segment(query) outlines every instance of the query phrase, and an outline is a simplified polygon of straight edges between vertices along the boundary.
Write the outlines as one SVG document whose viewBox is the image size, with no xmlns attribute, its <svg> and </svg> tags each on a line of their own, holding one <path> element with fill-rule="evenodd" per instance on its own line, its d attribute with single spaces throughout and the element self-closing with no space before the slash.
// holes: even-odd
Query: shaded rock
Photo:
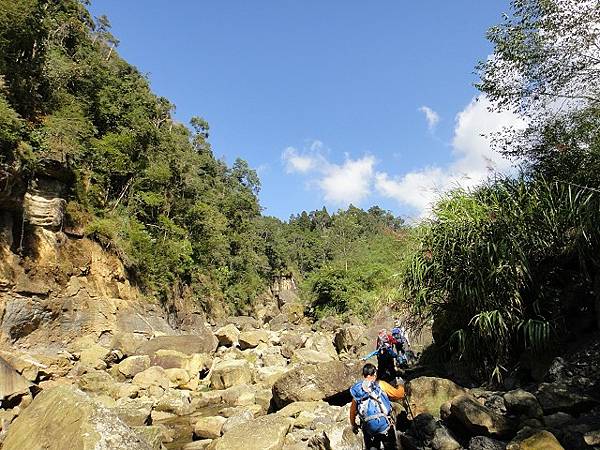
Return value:
<svg viewBox="0 0 600 450">
<path fill-rule="evenodd" d="M 252 374 L 249 363 L 244 360 L 230 360 L 228 361 L 223 361 L 216 364 L 211 373 L 211 385 L 216 389 L 225 389 L 236 385 L 252 383 Z"/>
<path fill-rule="evenodd" d="M 489 435 L 501 437 L 511 434 L 514 430 L 512 425 L 507 418 L 499 415 L 478 402 L 472 397 L 468 395 L 462 395 L 454 398 L 451 402 L 449 422 L 455 421 L 459 423 L 471 433 L 474 435 Z"/>
<path fill-rule="evenodd" d="M 286 436 L 291 426 L 291 422 L 287 419 L 272 415 L 261 417 L 239 425 L 224 433 L 222 437 L 213 441 L 209 447 L 212 450 L 278 450 L 282 449 Z"/>
<path fill-rule="evenodd" d="M 303 346 L 307 339 L 304 335 L 297 331 L 287 331 L 282 333 L 280 340 L 280 345 L 288 347 L 293 350 L 300 348 Z"/>
<path fill-rule="evenodd" d="M 435 430 L 432 438 L 430 444 L 433 450 L 461 450 L 462 447 L 452 434 L 446 427 L 442 426 L 438 426 Z"/>
<path fill-rule="evenodd" d="M 334 338 L 334 343 L 336 348 L 338 352 L 349 351 L 354 348 L 360 345 L 366 333 L 366 328 L 362 326 L 356 325 L 346 325 L 337 331 Z"/>
<path fill-rule="evenodd" d="M 273 317 L 269 322 L 269 326 L 271 330 L 275 331 L 279 331 L 284 329 L 288 327 L 289 321 L 289 317 L 285 314 L 281 313 Z"/>
<path fill-rule="evenodd" d="M 411 425 L 410 430 L 410 434 L 419 438 L 422 440 L 431 440 L 438 426 L 437 422 L 435 418 L 432 414 L 428 413 L 419 413 L 414 419 Z"/>
<path fill-rule="evenodd" d="M 517 389 L 505 393 L 503 397 L 508 411 L 513 414 L 522 415 L 529 418 L 537 418 L 543 415 L 542 409 L 536 397 L 532 394 L 521 389 Z"/>
<path fill-rule="evenodd" d="M 257 347 L 261 342 L 266 343 L 269 339 L 269 335 L 267 331 L 261 330 L 254 330 L 252 331 L 247 331 L 241 332 L 238 338 L 239 343 L 241 350 Z"/>
<path fill-rule="evenodd" d="M 243 331 L 247 331 L 260 328 L 260 322 L 253 317 L 245 316 L 231 316 L 227 318 L 226 322 L 232 324 L 239 330 Z"/>
<path fill-rule="evenodd" d="M 142 372 L 150 367 L 150 357 L 146 355 L 137 355 L 135 356 L 131 356 L 126 358 L 117 365 L 117 370 L 123 375 L 127 378 L 132 378 L 139 373 Z"/>
<path fill-rule="evenodd" d="M 574 420 L 572 416 L 566 413 L 562 412 L 558 412 L 547 416 L 544 416 L 543 420 L 545 425 L 551 428 L 558 428 Z"/>
<path fill-rule="evenodd" d="M 0 403 L 5 399 L 15 395 L 28 394 L 31 383 L 18 373 L 2 358 L 0 358 Z"/>
<path fill-rule="evenodd" d="M 115 450 L 125 448 L 129 450 L 148 450 L 152 448 L 117 417 L 114 413 L 99 405 L 81 391 L 63 385 L 40 393 L 29 406 L 11 425 L 3 445 L 3 450 L 43 449 L 48 450 L 90 450 Z"/>
<path fill-rule="evenodd" d="M 216 350 L 218 342 L 213 333 L 209 330 L 205 330 L 204 334 L 196 335 L 162 336 L 156 337 L 142 344 L 136 351 L 137 354 L 148 355 L 152 356 L 157 350 L 174 350 L 189 355 L 196 353 L 211 353 Z"/>
<path fill-rule="evenodd" d="M 525 429 L 520 431 L 514 439 L 509 442 L 506 448 L 508 450 L 565 450 L 553 434 L 545 430 L 539 430 Z"/>
<path fill-rule="evenodd" d="M 219 416 L 215 416 L 211 417 L 202 417 L 197 420 L 194 426 L 194 435 L 200 438 L 207 439 L 215 439 L 221 436 L 221 432 L 224 424 L 227 420 L 226 418 Z"/>
<path fill-rule="evenodd" d="M 469 441 L 468 450 L 506 450 L 506 444 L 501 441 L 496 440 L 488 437 L 482 436 L 475 436 Z"/>
<path fill-rule="evenodd" d="M 551 383 L 542 383 L 535 394 L 545 414 L 561 411 L 572 413 L 577 413 L 588 410 L 599 403 L 596 400 L 586 395 L 578 393 L 568 386 Z"/>
<path fill-rule="evenodd" d="M 143 388 L 148 388 L 152 386 L 158 386 L 165 389 L 169 387 L 170 382 L 168 377 L 165 371 L 162 367 L 157 366 L 153 366 L 141 372 L 140 372 L 134 376 L 132 382 L 136 385 Z"/>
<path fill-rule="evenodd" d="M 445 403 L 451 400 L 458 395 L 466 394 L 468 391 L 450 380 L 444 378 L 428 377 L 418 377 L 406 383 L 407 399 L 413 414 L 417 415 L 423 412 L 427 412 L 437 418 L 440 418 L 440 407 Z"/>
<path fill-rule="evenodd" d="M 346 363 L 339 361 L 332 361 L 318 365 L 303 365 L 291 370 L 280 377 L 273 386 L 273 398 L 277 406 L 281 408 L 290 403 L 297 401 L 313 401 L 322 400 L 347 391 L 351 385 L 361 377 L 360 369 L 362 365 L 358 362 Z"/>
<path fill-rule="evenodd" d="M 215 335 L 218 340 L 219 345 L 227 347 L 237 345 L 240 332 L 233 324 L 229 324 L 225 326 L 218 329 L 215 333 Z"/>
<path fill-rule="evenodd" d="M 361 435 L 353 433 L 351 426 L 345 422 L 341 422 L 333 423 L 318 427 L 317 433 L 308 440 L 308 448 L 312 450 L 326 450 L 330 449 L 343 450 L 362 450 L 364 446 L 363 440 Z"/>
</svg>

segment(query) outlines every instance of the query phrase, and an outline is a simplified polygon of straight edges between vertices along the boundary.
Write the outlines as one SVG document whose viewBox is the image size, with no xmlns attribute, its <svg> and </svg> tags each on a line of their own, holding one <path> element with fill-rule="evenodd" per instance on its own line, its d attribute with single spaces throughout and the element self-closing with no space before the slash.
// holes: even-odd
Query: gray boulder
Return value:
<svg viewBox="0 0 600 450">
<path fill-rule="evenodd" d="M 360 370 L 362 365 L 358 362 L 346 363 L 339 361 L 332 361 L 316 365 L 308 364 L 299 366 L 286 373 L 277 380 L 273 387 L 273 398 L 276 405 L 281 408 L 290 403 L 298 401 L 316 401 L 325 399 L 342 393 L 351 387 L 361 376 Z"/>
<path fill-rule="evenodd" d="M 450 408 L 450 415 L 447 420 L 450 423 L 455 421 L 459 423 L 473 435 L 485 435 L 499 437 L 510 435 L 515 431 L 512 423 L 506 418 L 497 414 L 489 408 L 482 405 L 469 395 L 461 395 L 452 400 Z"/>
</svg>

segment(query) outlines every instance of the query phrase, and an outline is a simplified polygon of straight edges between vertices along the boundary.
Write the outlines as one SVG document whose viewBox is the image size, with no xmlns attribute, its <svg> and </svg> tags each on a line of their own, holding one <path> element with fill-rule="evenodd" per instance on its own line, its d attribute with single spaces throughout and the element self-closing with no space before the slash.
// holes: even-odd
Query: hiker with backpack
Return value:
<svg viewBox="0 0 600 450">
<path fill-rule="evenodd" d="M 401 365 L 408 363 L 407 351 L 410 345 L 407 331 L 405 327 L 401 326 L 400 322 L 396 321 L 395 327 L 391 330 L 392 336 L 395 342 L 395 348 L 400 357 Z"/>
<path fill-rule="evenodd" d="M 401 400 L 404 396 L 404 390 L 402 386 L 395 388 L 386 382 L 377 378 L 377 368 L 372 364 L 368 363 L 362 368 L 363 380 L 358 382 L 351 387 L 352 402 L 350 410 L 350 420 L 354 434 L 358 432 L 359 426 L 356 422 L 357 415 L 360 420 L 360 427 L 363 433 L 366 450 L 380 450 L 382 443 L 384 450 L 397 450 L 395 429 L 392 418 L 392 406 L 390 400 Z"/>
<path fill-rule="evenodd" d="M 377 338 L 376 349 L 361 360 L 366 360 L 376 355 L 377 357 L 378 379 L 383 380 L 389 383 L 395 384 L 397 374 L 395 364 L 397 361 L 399 365 L 403 365 L 407 361 L 394 351 L 395 341 L 391 334 L 388 334 L 386 330 L 382 329 L 379 333 Z"/>
</svg>

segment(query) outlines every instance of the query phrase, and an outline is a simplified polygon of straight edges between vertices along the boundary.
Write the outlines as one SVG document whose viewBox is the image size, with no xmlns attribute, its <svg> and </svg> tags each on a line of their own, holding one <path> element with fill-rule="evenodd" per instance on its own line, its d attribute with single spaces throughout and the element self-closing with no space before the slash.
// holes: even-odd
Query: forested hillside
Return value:
<svg viewBox="0 0 600 450">
<path fill-rule="evenodd" d="M 394 257 L 387 247 L 398 247 L 401 221 L 378 207 L 365 211 L 352 207 L 331 216 L 325 209 L 292 217 L 288 224 L 262 215 L 257 196 L 261 185 L 256 173 L 240 158 L 230 166 L 215 157 L 208 140 L 210 127 L 200 116 L 192 119 L 189 127 L 172 119 L 173 106 L 167 99 L 153 95 L 146 77 L 117 54 L 118 39 L 111 34 L 107 17 L 92 18 L 84 3 L 74 0 L 0 0 L 0 178 L 20 181 L 14 186 L 5 185 L 3 193 L 35 187 L 41 173 L 62 179 L 68 186 L 66 227 L 76 234 L 83 234 L 102 243 L 107 250 L 117 253 L 146 293 L 163 298 L 190 295 L 207 310 L 217 305 L 241 311 L 270 283 L 273 275 L 292 273 L 305 284 L 308 301 L 314 301 L 317 309 L 343 312 L 352 308 L 366 312 L 363 294 L 387 283 Z M 17 209 L 20 205 L 2 205 Z"/>
</svg>

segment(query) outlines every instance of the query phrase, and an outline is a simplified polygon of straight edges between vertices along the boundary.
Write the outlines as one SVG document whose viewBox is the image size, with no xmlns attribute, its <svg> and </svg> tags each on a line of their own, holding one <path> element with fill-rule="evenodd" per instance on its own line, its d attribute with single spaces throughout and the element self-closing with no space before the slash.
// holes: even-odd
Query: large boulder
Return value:
<svg viewBox="0 0 600 450">
<path fill-rule="evenodd" d="M 219 416 L 213 416 L 209 417 L 202 417 L 197 420 L 194 426 L 194 435 L 202 439 L 215 439 L 220 437 L 223 426 L 227 419 L 223 417 Z"/>
<path fill-rule="evenodd" d="M 418 377 L 406 383 L 407 399 L 412 412 L 415 416 L 421 413 L 429 413 L 438 419 L 440 416 L 440 407 L 445 403 L 451 401 L 455 396 L 466 394 L 466 389 L 445 378 L 429 377 Z"/>
<path fill-rule="evenodd" d="M 3 445 L 3 450 L 43 449 L 48 450 L 114 450 L 126 448 L 130 450 L 151 450 L 150 446 L 112 412 L 98 404 L 80 390 L 65 386 L 60 386 L 40 393 L 10 426 Z"/>
<path fill-rule="evenodd" d="M 520 431 L 517 435 L 506 447 L 507 450 L 564 450 L 564 449 L 554 435 L 548 431 L 544 430 L 525 429 Z"/>
<path fill-rule="evenodd" d="M 218 329 L 215 333 L 219 345 L 227 347 L 237 345 L 240 332 L 234 324 L 228 324 Z"/>
<path fill-rule="evenodd" d="M 147 355 L 134 355 L 126 358 L 117 365 L 117 369 L 121 374 L 127 378 L 132 378 L 139 373 L 142 372 L 150 367 L 150 357 Z"/>
<path fill-rule="evenodd" d="M 106 363 L 103 361 L 110 355 L 110 350 L 96 343 L 95 343 L 90 346 L 84 349 L 80 353 L 80 362 L 85 365 L 96 368 L 101 369 L 106 368 Z"/>
<path fill-rule="evenodd" d="M 149 388 L 152 386 L 158 386 L 164 389 L 168 388 L 170 384 L 169 378 L 167 374 L 163 368 L 159 366 L 153 366 L 141 372 L 140 372 L 134 376 L 132 382 L 136 385 L 142 388 Z"/>
<path fill-rule="evenodd" d="M 451 400 L 450 411 L 450 415 L 447 419 L 448 422 L 458 424 L 464 428 L 473 435 L 485 435 L 497 437 L 503 437 L 509 435 L 515 431 L 512 424 L 508 419 L 494 412 L 494 411 L 479 403 L 476 399 L 469 395 L 461 395 Z"/>
<path fill-rule="evenodd" d="M 214 440 L 208 448 L 212 450 L 282 450 L 285 441 L 285 437 L 289 430 L 292 424 L 291 420 L 275 415 L 268 415 L 242 423 L 232 428 L 224 434 L 221 438 Z"/>
<path fill-rule="evenodd" d="M 22 376 L 13 369 L 4 359 L 0 358 L 0 404 L 3 399 L 16 395 L 28 393 L 31 384 Z"/>
<path fill-rule="evenodd" d="M 247 331 L 260 328 L 260 322 L 253 317 L 245 316 L 231 316 L 226 319 L 226 322 L 232 324 L 239 330 L 243 331 Z"/>
<path fill-rule="evenodd" d="M 317 365 L 308 364 L 299 366 L 282 375 L 275 383 L 273 387 L 273 398 L 277 406 L 281 408 L 292 402 L 301 401 L 316 401 L 342 394 L 349 389 L 354 382 L 361 378 L 360 368 L 361 364 L 357 362 L 349 363 L 338 361 L 332 361 Z"/>
<path fill-rule="evenodd" d="M 261 342 L 266 343 L 269 341 L 269 333 L 264 330 L 253 330 L 249 331 L 244 331 L 240 333 L 238 339 L 241 350 L 257 347 Z"/>
<path fill-rule="evenodd" d="M 305 344 L 305 348 L 313 350 L 318 352 L 329 357 L 329 359 L 338 359 L 338 355 L 335 347 L 333 343 L 333 336 L 324 333 L 317 332 L 308 338 Z"/>
<path fill-rule="evenodd" d="M 332 361 L 337 358 L 332 358 L 329 354 L 325 353 L 312 349 L 305 348 L 301 348 L 294 351 L 292 355 L 292 362 L 296 362 L 310 364 L 320 364 Z"/>
<path fill-rule="evenodd" d="M 152 355 L 159 350 L 174 350 L 189 355 L 197 353 L 211 353 L 216 350 L 218 342 L 215 336 L 210 330 L 206 329 L 203 334 L 195 335 L 159 336 L 144 343 L 137 349 L 136 353 L 142 355 Z"/>
<path fill-rule="evenodd" d="M 244 384 L 248 384 L 252 382 L 252 373 L 249 362 L 242 360 L 228 360 L 217 363 L 212 370 L 210 379 L 212 387 L 215 389 L 226 389 L 232 386 Z"/>
<path fill-rule="evenodd" d="M 181 416 L 189 414 L 193 412 L 193 408 L 189 391 L 173 389 L 167 389 L 161 397 L 157 401 L 154 407 L 155 411 L 165 412 Z"/>
<path fill-rule="evenodd" d="M 532 394 L 522 389 L 515 389 L 504 394 L 504 399 L 508 412 L 528 418 L 537 418 L 543 415 L 542 409 L 536 397 Z"/>
<path fill-rule="evenodd" d="M 598 404 L 598 401 L 584 394 L 579 393 L 568 386 L 554 383 L 542 383 L 535 394 L 545 414 L 550 414 L 559 411 L 571 413 L 579 413 L 590 409 L 594 406 Z"/>
</svg>

